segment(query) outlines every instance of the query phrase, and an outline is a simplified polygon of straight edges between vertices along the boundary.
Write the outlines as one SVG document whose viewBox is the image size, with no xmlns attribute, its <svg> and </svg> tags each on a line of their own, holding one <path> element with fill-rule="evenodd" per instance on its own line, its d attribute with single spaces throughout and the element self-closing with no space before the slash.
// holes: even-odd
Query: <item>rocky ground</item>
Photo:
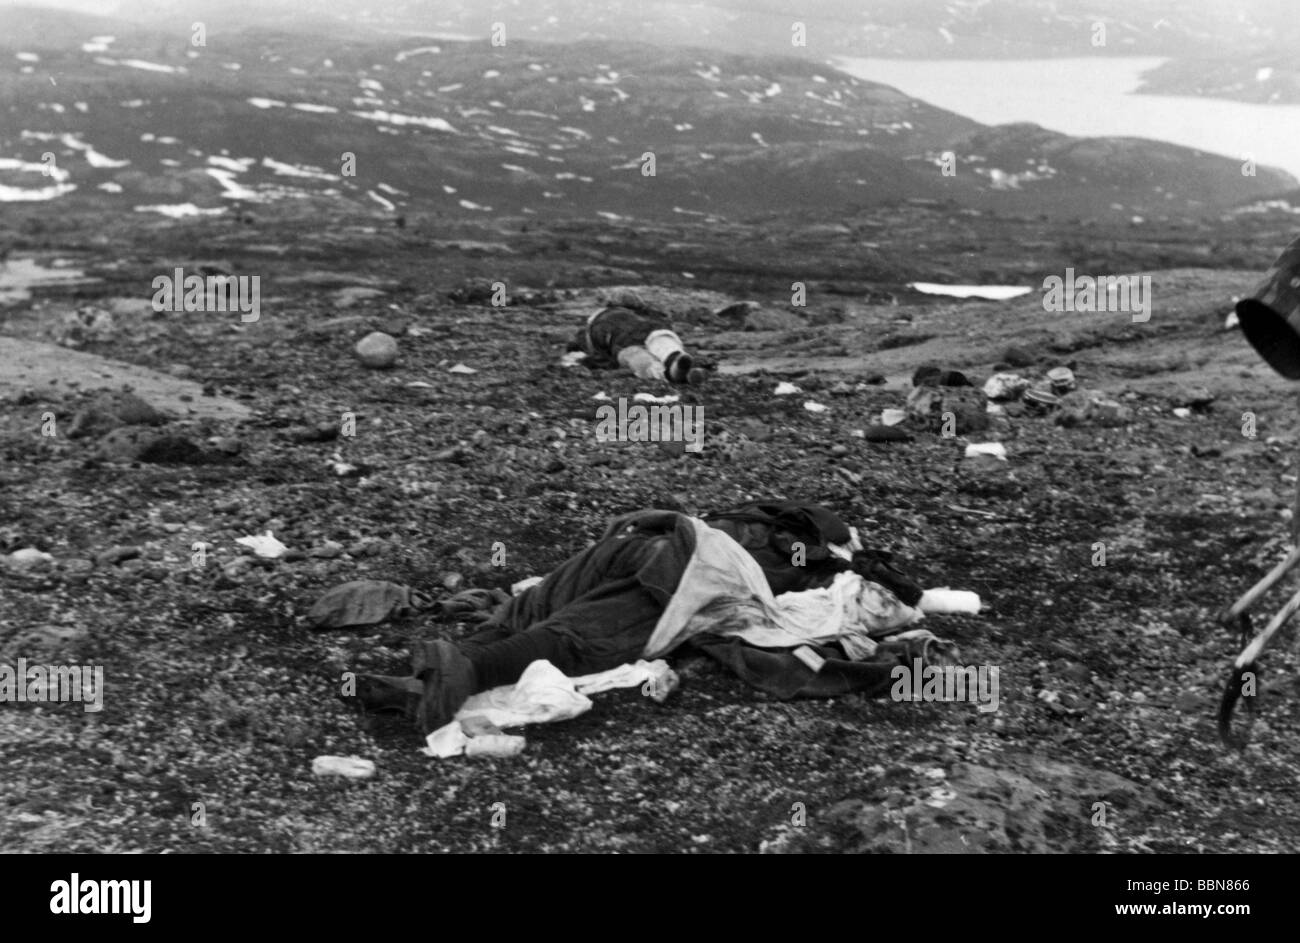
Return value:
<svg viewBox="0 0 1300 943">
<path fill-rule="evenodd" d="M 1213 713 L 1239 639 L 1214 623 L 1215 612 L 1285 554 L 1294 472 L 1295 400 L 1223 319 L 1283 243 L 1261 235 L 1248 265 L 1206 255 L 1196 226 L 1163 241 L 1119 233 L 1086 243 L 1097 255 L 1174 261 L 1153 268 L 1153 315 L 1044 313 L 1039 290 L 1013 302 L 935 302 L 904 289 L 926 264 L 956 278 L 1019 281 L 1071 257 L 1066 236 L 1032 250 L 1013 240 L 934 255 L 900 222 L 888 247 L 899 265 L 860 284 L 830 245 L 848 236 L 833 229 L 804 233 L 812 288 L 807 309 L 789 307 L 790 254 L 767 270 L 741 258 L 756 236 L 695 232 L 694 268 L 650 250 L 612 259 L 610 244 L 576 230 L 564 260 L 544 255 L 526 234 L 383 232 L 366 225 L 244 231 L 178 226 L 105 234 L 12 231 L 14 250 L 48 265 L 65 258 L 96 281 L 40 287 L 0 311 L 0 660 L 105 666 L 105 710 L 10 703 L 0 710 L 0 849 L 14 851 L 798 851 L 811 850 L 1300 851 L 1296 833 L 1300 688 L 1290 633 L 1266 653 L 1259 715 L 1243 753 L 1219 744 Z M 965 662 L 1000 667 L 1001 708 L 847 699 L 782 703 L 757 693 L 698 656 L 674 658 L 684 687 L 662 705 L 633 690 L 604 693 L 580 719 L 527 730 L 528 750 L 513 760 L 429 760 L 403 723 L 362 719 L 333 697 L 344 669 L 402 671 L 409 639 L 469 632 L 437 605 L 462 586 L 497 588 L 545 571 L 596 537 L 610 515 L 653 505 L 699 512 L 762 496 L 803 497 L 833 506 L 923 583 L 977 590 L 986 605 L 979 617 L 932 617 L 927 627 L 959 644 Z M 595 398 L 656 391 L 626 375 L 559 367 L 563 344 L 606 286 L 628 283 L 672 311 L 688 344 L 720 361 L 717 378 L 682 400 L 705 407 L 705 448 L 596 441 Z M 980 427 L 946 436 L 912 426 L 908 442 L 871 442 L 860 433 L 907 399 L 913 370 L 927 363 L 964 371 L 979 385 L 1001 365 L 1036 381 L 1058 365 L 1119 407 L 1106 415 L 1030 412 L 1014 401 Z M 244 325 L 236 314 L 154 314 L 145 285 L 174 266 L 264 274 L 261 319 Z M 425 608 L 368 630 L 311 632 L 303 615 L 330 586 L 367 577 L 409 585 Z M 360 783 L 312 776 L 311 759 L 326 753 L 373 759 L 377 775 Z M 352 347 L 374 329 L 396 337 L 400 358 L 392 370 L 365 369 Z M 290 552 L 262 561 L 235 540 L 270 530 Z M 515 303 L 493 308 L 471 279 L 506 280 Z M 162 415 L 99 398 L 125 381 Z M 964 458 L 967 442 L 1003 443 L 1008 461 Z M 742 297 L 761 304 L 747 315 L 714 313 Z M 341 414 L 355 414 L 355 436 L 337 436 Z"/>
</svg>

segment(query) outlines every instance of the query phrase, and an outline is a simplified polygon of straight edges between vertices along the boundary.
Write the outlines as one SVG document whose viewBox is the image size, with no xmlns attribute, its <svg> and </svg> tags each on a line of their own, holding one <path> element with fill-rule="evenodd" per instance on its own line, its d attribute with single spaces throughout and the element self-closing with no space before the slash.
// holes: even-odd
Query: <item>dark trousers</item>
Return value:
<svg viewBox="0 0 1300 943">
<path fill-rule="evenodd" d="M 578 675 L 602 671 L 637 660 L 675 590 L 694 549 L 694 533 L 687 518 L 670 512 L 651 512 L 629 516 L 614 523 L 599 542 L 567 560 L 538 584 L 514 598 L 458 647 L 474 664 L 480 690 L 515 682 L 529 663 L 546 658 L 566 675 Z"/>
</svg>

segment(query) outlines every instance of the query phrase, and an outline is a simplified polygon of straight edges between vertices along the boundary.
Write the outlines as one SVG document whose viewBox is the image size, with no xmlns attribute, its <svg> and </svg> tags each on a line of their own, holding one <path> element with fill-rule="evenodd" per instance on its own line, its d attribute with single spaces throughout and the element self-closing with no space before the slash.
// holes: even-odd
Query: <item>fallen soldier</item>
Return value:
<svg viewBox="0 0 1300 943">
<path fill-rule="evenodd" d="M 862 549 L 854 532 L 827 509 L 790 501 L 751 505 L 704 520 L 669 511 L 642 511 L 613 520 L 600 540 L 503 605 L 476 633 L 461 641 L 425 640 L 414 645 L 411 677 L 358 675 L 356 699 L 366 710 L 401 710 L 427 735 L 448 723 L 471 694 L 516 682 L 530 664 L 544 659 L 568 676 L 590 675 L 639 660 L 656 659 L 690 642 L 758 688 L 781 698 L 832 696 L 856 691 L 877 697 L 890 691 L 894 666 L 932 663 L 952 648 L 925 630 L 904 631 L 928 610 L 945 610 L 945 591 L 923 591 L 891 565 L 887 554 Z M 978 611 L 974 594 L 960 594 L 965 611 Z"/>
<path fill-rule="evenodd" d="M 641 380 L 663 380 L 680 385 L 697 385 L 705 381 L 708 368 L 686 352 L 667 315 L 647 305 L 630 292 L 625 292 L 613 303 L 594 313 L 569 345 L 565 363 L 569 365 L 580 363 L 599 368 L 625 367 Z"/>
</svg>

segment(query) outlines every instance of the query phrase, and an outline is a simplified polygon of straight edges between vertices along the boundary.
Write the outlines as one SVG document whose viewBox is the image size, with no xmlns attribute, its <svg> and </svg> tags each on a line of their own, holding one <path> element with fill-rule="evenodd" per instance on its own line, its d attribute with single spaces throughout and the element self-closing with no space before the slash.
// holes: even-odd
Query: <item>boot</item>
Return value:
<svg viewBox="0 0 1300 943">
<path fill-rule="evenodd" d="M 449 723 L 467 699 L 480 689 L 473 662 L 452 643 L 441 640 L 426 640 L 416 645 L 412 653 L 413 671 L 422 687 L 415 713 L 416 724 L 421 733 L 426 735 Z"/>
</svg>

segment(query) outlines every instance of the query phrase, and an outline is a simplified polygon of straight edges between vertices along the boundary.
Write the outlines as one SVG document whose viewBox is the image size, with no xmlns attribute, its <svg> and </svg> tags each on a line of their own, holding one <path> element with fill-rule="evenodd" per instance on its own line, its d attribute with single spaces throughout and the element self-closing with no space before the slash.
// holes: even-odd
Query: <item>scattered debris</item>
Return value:
<svg viewBox="0 0 1300 943">
<path fill-rule="evenodd" d="M 307 615 L 307 621 L 315 630 L 323 630 L 374 625 L 392 617 L 401 617 L 413 611 L 409 587 L 387 581 L 371 580 L 357 580 L 344 583 L 329 590 L 315 603 Z"/>
<path fill-rule="evenodd" d="M 268 530 L 263 534 L 243 537 L 236 539 L 236 543 L 251 548 L 256 556 L 267 559 L 277 559 L 284 555 L 288 548 L 273 536 L 272 531 Z"/>
<path fill-rule="evenodd" d="M 317 776 L 338 776 L 350 779 L 366 779 L 372 777 L 376 771 L 376 767 L 373 761 L 353 756 L 317 756 L 312 763 L 312 773 Z"/>
</svg>

